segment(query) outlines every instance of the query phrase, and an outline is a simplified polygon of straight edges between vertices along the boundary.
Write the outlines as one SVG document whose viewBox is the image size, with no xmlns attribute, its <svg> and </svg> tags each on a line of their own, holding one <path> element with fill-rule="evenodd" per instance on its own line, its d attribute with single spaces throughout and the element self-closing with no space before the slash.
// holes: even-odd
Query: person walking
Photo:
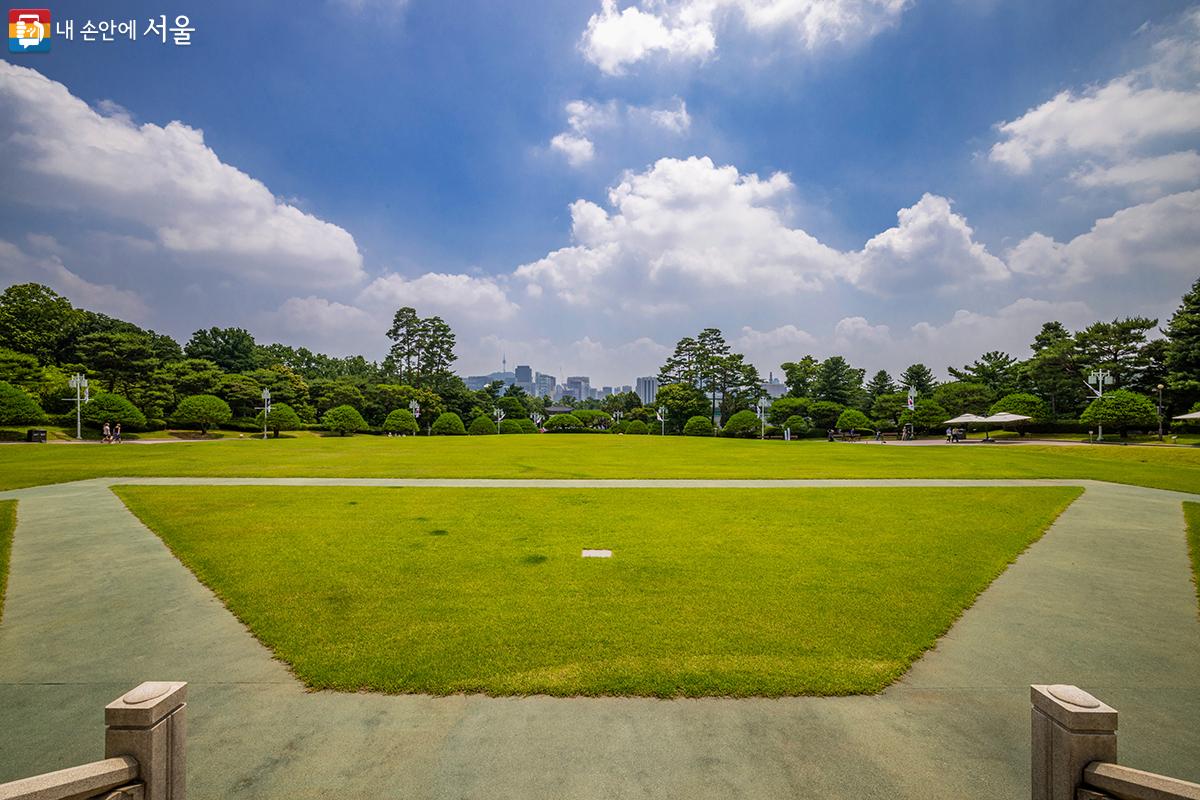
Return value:
<svg viewBox="0 0 1200 800">
<path fill-rule="evenodd" d="M 117 422 L 113 431 L 114 435 L 114 443 L 121 443 L 122 441 L 121 423 Z"/>
<path fill-rule="evenodd" d="M 954 430 L 949 426 L 946 430 L 946 439 L 947 443 L 952 443 L 954 440 Z"/>
<path fill-rule="evenodd" d="M 111 430 L 110 423 L 106 421 L 103 425 L 102 432 L 102 443 L 111 443 Z"/>
</svg>

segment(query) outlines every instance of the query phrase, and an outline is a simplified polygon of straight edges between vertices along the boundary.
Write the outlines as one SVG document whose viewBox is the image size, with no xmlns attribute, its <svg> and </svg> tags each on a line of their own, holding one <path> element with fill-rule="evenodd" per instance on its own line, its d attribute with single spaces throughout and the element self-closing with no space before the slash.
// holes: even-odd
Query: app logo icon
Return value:
<svg viewBox="0 0 1200 800">
<path fill-rule="evenodd" d="M 49 52 L 50 48 L 51 24 L 50 11 L 46 9 L 10 9 L 8 23 L 9 31 L 9 51 L 15 53 Z"/>
</svg>

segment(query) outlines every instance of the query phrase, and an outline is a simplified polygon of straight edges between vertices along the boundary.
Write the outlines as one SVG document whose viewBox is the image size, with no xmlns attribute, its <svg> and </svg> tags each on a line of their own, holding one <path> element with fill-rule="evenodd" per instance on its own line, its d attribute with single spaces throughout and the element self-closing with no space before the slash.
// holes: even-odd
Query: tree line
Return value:
<svg viewBox="0 0 1200 800">
<path fill-rule="evenodd" d="M 28 283 L 9 286 L 0 296 L 0 425 L 52 421 L 73 425 L 71 374 L 87 376 L 95 399 L 84 410 L 90 425 L 119 421 L 131 429 L 158 429 L 170 424 L 205 429 L 215 425 L 261 430 L 263 389 L 273 398 L 269 424 L 279 430 L 315 426 L 346 432 L 371 428 L 393 432 L 487 432 L 502 411 L 512 433 L 534 413 L 548 418 L 547 429 L 685 433 L 725 432 L 731 435 L 754 435 L 762 430 L 752 410 L 764 393 L 759 371 L 713 327 L 681 340 L 659 371 L 660 390 L 651 408 L 630 392 L 601 399 L 563 398 L 575 411 L 556 420 L 548 414 L 550 401 L 498 382 L 472 392 L 454 372 L 456 336 L 441 317 L 421 317 L 412 306 L 398 309 L 386 334 L 392 345 L 379 363 L 357 356 L 335 357 L 279 343 L 259 344 L 245 329 L 213 327 L 196 331 L 185 343 L 119 319 L 78 307 L 46 286 Z M 967 364 L 947 368 L 952 380 L 939 383 L 930 367 L 914 362 L 894 376 L 882 369 L 870 377 L 839 355 L 820 360 L 808 354 L 781 365 L 788 392 L 767 410 L 767 423 L 799 431 L 835 427 L 893 429 L 906 424 L 932 430 L 954 415 L 1004 410 L 1031 416 L 1040 424 L 1068 429 L 1100 423 L 1118 428 L 1149 427 L 1157 420 L 1160 384 L 1164 416 L 1193 409 L 1200 400 L 1200 280 L 1196 281 L 1157 338 L 1158 320 L 1134 317 L 1098 322 L 1075 332 L 1055 320 L 1044 324 L 1031 343 L 1028 359 L 993 350 Z M 1097 402 L 1086 386 L 1087 376 L 1101 369 L 1113 376 L 1104 402 Z M 414 401 L 421 412 L 418 420 L 405 416 Z M 907 409 L 908 390 L 916 391 L 915 409 Z"/>
</svg>

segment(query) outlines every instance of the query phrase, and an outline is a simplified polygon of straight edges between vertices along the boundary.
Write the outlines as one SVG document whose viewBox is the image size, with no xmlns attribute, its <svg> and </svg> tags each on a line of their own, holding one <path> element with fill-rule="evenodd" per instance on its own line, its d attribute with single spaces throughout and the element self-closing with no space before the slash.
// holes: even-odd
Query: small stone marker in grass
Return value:
<svg viewBox="0 0 1200 800">
<path fill-rule="evenodd" d="M 607 549 L 584 549 L 581 554 L 583 558 L 612 558 L 612 551 Z"/>
</svg>

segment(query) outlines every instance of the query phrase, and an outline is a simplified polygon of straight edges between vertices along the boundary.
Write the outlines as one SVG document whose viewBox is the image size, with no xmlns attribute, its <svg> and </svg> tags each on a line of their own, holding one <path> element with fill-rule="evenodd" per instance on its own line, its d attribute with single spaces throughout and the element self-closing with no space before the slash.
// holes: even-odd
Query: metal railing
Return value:
<svg viewBox="0 0 1200 800">
<path fill-rule="evenodd" d="M 1031 690 L 1031 800 L 1200 800 L 1200 784 L 1137 770 L 1117 764 L 1117 711 L 1079 688 L 1071 685 L 1032 685 Z"/>
<path fill-rule="evenodd" d="M 186 800 L 186 682 L 145 682 L 105 707 L 105 759 L 0 785 L 0 800 L 150 800 Z"/>
</svg>

